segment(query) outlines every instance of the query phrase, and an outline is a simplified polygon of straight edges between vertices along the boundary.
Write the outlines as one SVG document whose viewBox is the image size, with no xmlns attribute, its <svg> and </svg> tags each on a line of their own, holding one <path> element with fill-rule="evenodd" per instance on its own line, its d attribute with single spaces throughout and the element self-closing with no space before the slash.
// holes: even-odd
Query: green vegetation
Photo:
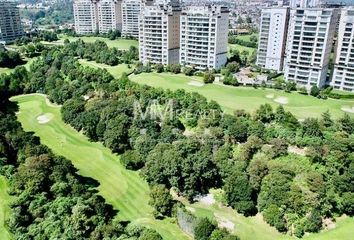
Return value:
<svg viewBox="0 0 354 240">
<path fill-rule="evenodd" d="M 254 41 L 255 38 L 258 42 L 259 34 L 257 33 L 253 33 L 253 34 L 237 35 L 237 37 L 236 38 L 241 40 L 244 41 L 248 42 L 252 42 L 251 39 Z"/>
<path fill-rule="evenodd" d="M 131 46 L 138 47 L 138 40 L 126 39 L 120 38 L 122 39 L 111 40 L 107 38 L 101 37 L 85 36 L 79 37 L 75 37 L 64 35 L 59 35 L 59 39 L 58 41 L 50 42 L 44 42 L 42 43 L 48 44 L 63 45 L 65 40 L 68 39 L 70 42 L 79 40 L 80 39 L 88 43 L 93 43 L 98 40 L 105 42 L 107 46 L 111 48 L 114 47 L 120 50 L 128 50 Z"/>
<path fill-rule="evenodd" d="M 119 210 L 118 217 L 121 220 L 128 220 L 155 228 L 165 239 L 188 239 L 175 224 L 171 223 L 169 219 L 162 220 L 154 220 L 152 215 L 153 209 L 148 205 L 149 193 L 149 189 L 147 183 L 140 178 L 137 172 L 133 172 L 125 169 L 120 163 L 118 157 L 112 154 L 110 150 L 104 147 L 99 143 L 90 142 L 86 137 L 79 133 L 69 126 L 64 124 L 61 119 L 60 108 L 52 105 L 47 105 L 44 96 L 38 95 L 27 95 L 23 96 L 15 97 L 11 100 L 18 102 L 20 107 L 18 118 L 25 130 L 35 132 L 40 138 L 42 143 L 52 149 L 54 153 L 59 154 L 71 160 L 74 166 L 78 169 L 80 175 L 93 178 L 99 182 L 98 190 L 100 195 L 104 197 L 116 210 Z M 52 117 L 49 123 L 40 124 L 36 118 L 43 114 L 50 114 Z"/>
<path fill-rule="evenodd" d="M 18 68 L 8 76 L 2 75 L 0 83 L 0 106 L 11 106 L 7 101 L 8 97 L 24 93 L 43 92 L 53 102 L 64 105 L 54 113 L 42 96 L 35 95 L 15 97 L 21 104 L 18 115 L 29 126 L 36 130 L 38 135 L 42 132 L 41 138 L 56 139 L 47 142 L 72 158 L 78 158 L 76 153 L 89 151 L 87 147 L 78 152 L 85 138 L 77 132 L 82 133 L 92 141 L 101 143 L 115 153 L 123 154 L 122 163 L 115 162 L 122 174 L 118 181 L 129 180 L 128 170 L 123 170 L 123 165 L 131 169 L 141 169 L 140 174 L 152 188 L 149 203 L 155 208 L 154 217 L 161 218 L 172 213 L 173 219 L 167 218 L 162 221 L 175 220 L 197 239 L 219 238 L 223 239 L 238 238 L 225 236 L 223 231 L 215 228 L 214 221 L 181 215 L 179 206 L 174 216 L 173 201 L 168 195 L 168 190 L 172 188 L 177 198 L 183 201 L 190 201 L 212 189 L 222 189 L 217 198 L 245 216 L 261 215 L 267 223 L 288 236 L 303 237 L 307 232 L 315 233 L 322 230 L 323 222 L 341 215 L 354 216 L 354 188 L 352 184 L 354 180 L 354 119 L 347 114 L 333 120 L 329 110 L 316 119 L 307 117 L 302 121 L 298 121 L 293 114 L 279 105 L 275 109 L 269 104 L 262 104 L 250 114 L 241 109 L 228 114 L 223 112 L 217 101 L 210 101 L 198 93 L 181 90 L 171 91 L 153 88 L 130 81 L 125 74 L 117 80 L 105 70 L 81 67 L 77 59 L 83 56 L 79 54 L 67 54 L 68 47 L 57 47 L 42 52 L 41 56 L 32 66 L 29 73 L 25 68 Z M 36 138 L 31 138 L 31 133 L 18 136 L 18 131 L 2 132 L 2 146 L 10 146 L 12 153 L 20 147 L 15 159 L 21 163 L 13 181 L 16 195 L 22 194 L 21 189 L 27 194 L 28 186 L 36 195 L 42 191 L 55 193 L 54 202 L 61 193 L 67 196 L 62 185 L 54 187 L 52 177 L 48 178 L 43 170 L 48 158 L 27 158 L 34 155 L 39 157 L 43 150 L 35 145 Z M 107 194 L 106 201 L 122 208 L 118 216 L 139 218 L 136 222 L 150 225 L 164 236 L 167 225 L 153 219 L 151 206 L 145 204 L 146 210 L 141 213 L 125 206 L 139 202 L 136 195 L 129 203 L 121 204 L 121 200 Z M 24 225 L 21 214 L 16 207 L 24 207 L 31 214 L 30 219 L 38 215 L 39 204 L 33 205 L 32 192 L 28 192 L 31 198 L 19 197 L 17 205 L 12 205 L 12 224 L 19 221 Z M 84 175 L 90 173 L 111 187 L 116 183 L 102 176 L 102 172 L 109 176 L 102 160 L 98 166 L 80 172 Z M 209 212 L 209 208 L 200 210 L 190 209 L 192 213 L 212 217 L 238 235 L 239 230 L 231 222 Z M 294 104 L 290 96 L 274 95 L 280 92 L 273 89 L 273 93 L 262 97 L 284 105 Z M 18 129 L 11 109 L 12 117 L 1 118 L 0 129 Z M 12 155 L 5 151 L 5 175 L 13 174 Z M 72 167 L 59 171 L 50 164 L 51 176 L 60 176 L 74 173 Z M 82 236 L 80 226 L 74 225 L 73 234 L 86 237 L 95 228 L 93 224 Z M 150 231 L 141 231 L 144 239 L 160 239 L 157 233 Z M 186 83 L 191 87 L 204 88 L 203 82 L 197 80 Z M 38 224 L 47 224 L 47 219 L 28 222 L 36 231 Z M 169 66 L 165 69 L 176 74 L 182 70 L 178 66 Z M 138 67 L 139 72 L 152 72 L 152 65 Z M 127 187 L 126 192 L 133 191 L 129 196 L 140 191 L 135 189 L 131 190 L 137 183 L 130 179 L 133 184 Z M 84 157 L 80 156 L 85 159 L 85 165 L 92 167 L 91 158 Z M 207 198 L 199 203 L 209 206 L 211 201 Z M 218 86 L 225 90 L 236 88 L 214 85 L 210 90 Z M 180 223 L 190 223 L 194 219 L 199 219 L 189 227 Z M 22 228 L 15 227 L 12 231 L 18 235 Z M 76 197 L 82 198 L 81 191 L 74 191 Z M 151 82 L 151 73 L 137 75 L 150 78 Z M 75 149 L 63 146 L 66 142 L 70 143 Z M 91 142 L 96 152 L 100 145 Z M 118 191 L 124 191 L 126 184 L 118 187 Z M 99 188 L 101 195 L 110 190 Z M 182 76 L 163 73 L 159 76 Z M 73 135 L 80 135 L 83 139 L 76 140 Z M 69 138 L 65 128 L 73 132 Z M 49 158 L 58 164 L 59 158 Z M 54 121 L 61 114 L 62 121 Z M 229 71 L 238 67 L 229 65 Z M 70 124 L 76 131 L 62 123 Z M 122 193 L 124 200 L 130 198 Z M 45 129 L 46 124 L 53 129 Z M 105 159 L 110 157 L 101 153 Z M 60 223 L 64 219 L 59 215 Z M 108 219 L 103 224 L 110 224 Z M 31 97 L 42 97 L 35 100 Z M 210 91 L 208 96 L 213 97 Z"/>
<path fill-rule="evenodd" d="M 103 64 L 100 64 L 92 61 L 88 61 L 84 59 L 79 59 L 79 63 L 84 66 L 96 68 L 106 69 L 109 73 L 118 78 L 122 77 L 121 76 L 124 72 L 128 74 L 134 71 L 132 67 L 129 68 L 129 64 L 123 64 L 123 63 L 116 66 L 111 66 Z"/>
<path fill-rule="evenodd" d="M 340 109 L 345 106 L 354 106 L 354 100 L 336 100 L 332 99 L 322 100 L 309 96 L 303 95 L 296 93 L 288 93 L 271 89 L 255 89 L 251 87 L 231 87 L 214 84 L 212 85 L 196 86 L 190 85 L 191 81 L 199 80 L 199 78 L 185 76 L 181 74 L 177 75 L 165 73 L 144 73 L 137 75 L 131 75 L 129 79 L 140 84 L 144 84 L 155 87 L 160 87 L 164 89 L 172 89 L 170 90 L 184 89 L 189 92 L 197 92 L 203 95 L 210 100 L 216 100 L 226 111 L 230 113 L 238 109 L 244 109 L 249 112 L 253 112 L 262 104 L 267 103 L 274 107 L 280 105 L 274 100 L 287 100 L 287 104 L 284 104 L 284 108 L 294 114 L 297 118 L 302 119 L 309 117 L 320 117 L 323 112 L 329 110 L 333 117 L 337 118 L 342 116 L 345 112 Z"/>
<path fill-rule="evenodd" d="M 251 56 L 254 51 L 256 51 L 256 49 L 254 48 L 247 47 L 236 44 L 229 44 L 228 47 L 229 56 L 231 56 L 232 51 L 236 51 L 235 50 L 240 52 L 241 54 L 243 51 L 247 51 L 249 56 Z"/>
<path fill-rule="evenodd" d="M 7 183 L 5 178 L 2 176 L 0 176 L 0 239 L 4 240 L 11 239 L 11 238 L 6 226 L 5 227 L 5 222 L 9 217 L 10 210 L 9 206 L 10 198 L 9 194 L 7 193 L 8 189 Z"/>
</svg>

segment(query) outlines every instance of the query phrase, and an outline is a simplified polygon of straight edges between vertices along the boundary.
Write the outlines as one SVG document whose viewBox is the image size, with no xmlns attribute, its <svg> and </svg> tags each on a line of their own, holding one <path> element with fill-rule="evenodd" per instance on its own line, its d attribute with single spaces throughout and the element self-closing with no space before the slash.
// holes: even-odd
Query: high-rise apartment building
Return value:
<svg viewBox="0 0 354 240">
<path fill-rule="evenodd" d="M 152 6 L 145 6 L 140 15 L 139 24 L 139 54 L 140 60 L 144 63 L 149 63 L 174 64 L 179 63 L 180 35 L 180 18 L 181 10 L 179 4 L 171 1 L 168 4 L 164 3 L 157 3 Z"/>
<path fill-rule="evenodd" d="M 333 76 L 331 84 L 335 89 L 350 91 L 354 92 L 354 27 L 354 8 L 350 8 L 341 10 L 341 16 L 339 25 L 337 45 L 336 48 L 336 54 L 334 70 Z"/>
<path fill-rule="evenodd" d="M 283 70 L 284 57 L 285 53 L 289 18 L 289 7 L 283 7 L 281 8 L 267 8 L 262 10 L 261 19 L 260 31 L 259 36 L 259 43 L 257 56 L 257 60 L 256 64 L 263 68 L 274 70 L 279 72 Z"/>
<path fill-rule="evenodd" d="M 209 6 L 194 6 L 186 7 L 182 12 L 180 22 L 180 63 L 187 66 L 193 66 L 197 69 L 203 70 L 208 69 L 219 69 L 226 63 L 227 59 L 228 29 L 228 20 L 229 12 L 227 8 L 219 6 L 211 5 Z"/>
<path fill-rule="evenodd" d="M 122 28 L 122 36 L 127 37 L 131 37 L 138 38 L 139 36 L 139 16 L 142 10 L 145 6 L 150 6 L 153 4 L 153 0 L 123 0 L 122 5 L 122 21 L 123 25 Z"/>
<path fill-rule="evenodd" d="M 94 33 L 98 31 L 98 20 L 97 1 L 95 0 L 75 0 L 73 4 L 74 13 L 75 29 L 76 33 L 81 34 L 87 34 Z"/>
<path fill-rule="evenodd" d="M 110 31 L 111 30 L 117 30 L 122 31 L 122 19 L 121 4 L 121 0 L 101 0 L 97 2 L 97 13 L 99 28 L 99 32 L 102 33 L 106 33 Z"/>
<path fill-rule="evenodd" d="M 19 13 L 19 10 L 15 2 L 0 1 L 0 43 L 7 43 L 12 42 L 17 38 L 22 36 L 23 34 L 23 30 L 21 25 L 21 21 Z"/>
<path fill-rule="evenodd" d="M 338 9 L 298 9 L 300 8 L 290 10 L 290 17 L 287 43 L 285 65 L 285 79 L 288 81 L 294 81 L 296 84 L 305 86 L 309 88 L 314 85 L 322 87 L 326 84 L 328 68 L 330 60 L 330 56 L 333 44 L 333 40 L 338 20 Z"/>
</svg>

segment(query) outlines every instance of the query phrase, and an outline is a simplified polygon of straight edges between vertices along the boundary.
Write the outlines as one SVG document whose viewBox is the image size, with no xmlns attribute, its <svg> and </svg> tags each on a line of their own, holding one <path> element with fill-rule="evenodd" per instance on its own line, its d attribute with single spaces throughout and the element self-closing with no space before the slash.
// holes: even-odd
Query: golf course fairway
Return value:
<svg viewBox="0 0 354 240">
<path fill-rule="evenodd" d="M 7 184 L 6 178 L 2 176 L 0 176 L 0 239 L 3 240 L 7 240 L 11 239 L 10 235 L 7 228 L 6 229 L 5 222 L 9 216 L 10 209 L 8 204 L 9 204 L 10 197 L 7 192 L 8 187 Z"/>
<path fill-rule="evenodd" d="M 78 170 L 79 174 L 97 180 L 100 184 L 98 188 L 99 192 L 115 209 L 119 210 L 117 217 L 122 220 L 128 220 L 156 229 L 166 240 L 182 240 L 191 238 L 182 232 L 176 223 L 172 223 L 171 219 L 155 220 L 152 214 L 153 209 L 148 205 L 149 195 L 149 188 L 146 182 L 136 172 L 127 170 L 122 166 L 117 155 L 112 154 L 110 150 L 99 143 L 92 142 L 86 137 L 62 121 L 60 113 L 60 107 L 50 103 L 44 95 L 31 94 L 18 96 L 11 99 L 19 105 L 18 119 L 22 124 L 25 131 L 33 131 L 35 135 L 40 137 L 42 143 L 51 148 L 53 152 L 70 160 Z M 197 216 L 215 218 L 235 226 L 234 232 L 244 240 L 293 240 L 297 238 L 280 233 L 265 223 L 259 215 L 252 217 L 246 217 L 229 208 L 221 207 L 216 204 L 206 205 L 199 203 L 192 204 L 184 202 L 186 206 L 193 210 Z M 305 240 L 329 240 L 336 239 L 347 240 L 352 239 L 352 234 L 354 223 L 354 218 L 345 217 L 337 219 L 335 229 L 320 232 L 303 238 Z M 0 235 L 4 232 L 1 228 Z"/>
<path fill-rule="evenodd" d="M 151 227 L 156 230 L 162 235 L 164 239 L 175 239 L 182 240 L 190 238 L 182 232 L 176 223 L 172 223 L 170 219 L 159 220 L 155 220 L 152 214 L 153 208 L 148 205 L 149 197 L 149 188 L 147 183 L 139 176 L 137 172 L 127 170 L 120 164 L 119 157 L 106 148 L 100 143 L 90 142 L 88 138 L 78 132 L 62 121 L 60 113 L 60 107 L 48 103 L 44 95 L 34 94 L 17 96 L 11 99 L 19 104 L 18 120 L 21 122 L 25 131 L 33 131 L 36 136 L 40 137 L 41 143 L 49 147 L 54 153 L 65 157 L 71 161 L 78 170 L 79 174 L 86 177 L 90 177 L 98 181 L 100 184 L 98 188 L 99 194 L 116 209 L 119 210 L 117 217 L 122 220 L 127 220 Z"/>
</svg>

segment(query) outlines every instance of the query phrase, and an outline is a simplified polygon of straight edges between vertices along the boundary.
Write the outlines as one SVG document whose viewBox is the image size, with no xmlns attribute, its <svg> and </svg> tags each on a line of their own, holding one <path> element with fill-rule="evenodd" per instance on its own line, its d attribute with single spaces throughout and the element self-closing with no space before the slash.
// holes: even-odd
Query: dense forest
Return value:
<svg viewBox="0 0 354 240">
<path fill-rule="evenodd" d="M 240 213 L 249 216 L 261 212 L 268 223 L 279 230 L 300 237 L 306 232 L 316 232 L 320 230 L 324 219 L 346 214 L 352 216 L 354 212 L 354 120 L 347 114 L 337 120 L 333 120 L 328 112 L 323 113 L 322 119 L 306 119 L 300 122 L 289 112 L 285 111 L 281 105 L 274 110 L 269 104 L 262 105 L 253 115 L 240 110 L 230 114 L 223 113 L 219 105 L 196 93 L 188 93 L 183 90 L 169 91 L 139 85 L 131 82 L 125 74 L 119 79 L 115 79 L 105 70 L 82 67 L 75 57 L 84 57 L 71 52 L 76 48 L 70 49 L 69 45 L 42 52 L 42 56 L 31 65 L 30 73 L 20 66 L 10 75 L 0 77 L 0 95 L 4 101 L 13 94 L 39 92 L 47 94 L 50 100 L 63 105 L 62 110 L 63 120 L 88 136 L 93 141 L 101 141 L 114 152 L 122 154 L 121 161 L 127 168 L 135 170 L 141 169 L 140 173 L 147 181 L 158 196 L 164 196 L 164 202 L 150 201 L 156 210 L 156 215 L 171 215 L 171 202 L 166 195 L 166 189 L 173 188 L 181 195 L 192 201 L 196 195 L 207 193 L 210 188 L 220 188 L 224 190 L 227 203 Z M 172 106 L 174 113 L 183 113 L 173 117 L 158 117 L 150 110 Z M 209 239 L 215 229 L 205 220 L 201 220 L 201 237 L 196 239 Z M 11 176 L 20 171 L 21 163 L 12 164 L 17 170 L 7 170 Z M 40 193 L 44 191 L 52 198 L 51 190 L 39 188 Z M 22 191 L 27 185 L 16 184 Z M 49 157 L 55 166 L 56 157 Z M 38 150 L 34 156 L 40 157 L 42 153 Z M 295 149 L 298 153 L 290 153 L 288 149 Z M 108 216 L 104 222 L 109 225 L 110 220 Z M 12 152 L 10 159 L 17 159 Z M 137 112 L 137 103 L 141 110 Z M 4 121 L 8 124 L 16 121 Z M 14 128 L 6 127 L 3 131 Z M 158 100 L 154 104 L 150 100 Z M 148 115 L 141 115 L 147 111 Z M 96 229 L 89 233 L 94 234 Z"/>
</svg>

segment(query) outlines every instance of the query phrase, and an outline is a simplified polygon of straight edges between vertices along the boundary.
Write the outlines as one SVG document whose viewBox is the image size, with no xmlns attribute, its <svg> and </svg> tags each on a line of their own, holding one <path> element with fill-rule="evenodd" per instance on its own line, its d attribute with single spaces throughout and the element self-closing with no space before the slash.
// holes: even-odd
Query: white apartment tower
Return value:
<svg viewBox="0 0 354 240">
<path fill-rule="evenodd" d="M 327 75 L 334 36 L 338 20 L 338 9 L 314 9 L 291 9 L 290 14 L 289 26 L 285 64 L 285 79 L 288 81 L 294 81 L 296 84 L 311 88 L 311 86 L 316 85 L 321 88 L 326 84 Z"/>
<path fill-rule="evenodd" d="M 174 64 L 179 63 L 179 52 L 180 44 L 179 40 L 180 36 L 180 16 L 181 10 L 178 4 L 171 2 L 167 4 L 163 3 L 157 3 L 153 6 L 146 6 L 140 14 L 139 27 L 139 57 L 141 62 L 146 63 L 150 62 L 156 64 Z"/>
<path fill-rule="evenodd" d="M 285 53 L 287 35 L 289 18 L 289 8 L 285 7 L 280 8 L 267 8 L 262 10 L 258 50 L 257 55 L 257 65 L 263 68 L 274 70 L 279 72 L 283 70 L 284 57 Z"/>
<path fill-rule="evenodd" d="M 180 63 L 187 66 L 192 66 L 199 70 L 214 69 L 219 69 L 226 63 L 227 59 L 228 31 L 228 20 L 229 12 L 227 8 L 219 6 L 211 5 L 209 6 L 190 6 L 183 9 L 180 20 Z"/>
<path fill-rule="evenodd" d="M 333 76 L 331 84 L 335 89 L 337 89 L 354 92 L 354 8 L 349 8 L 341 10 L 341 15 L 339 27 L 338 36 L 337 46 L 334 70 Z"/>
<path fill-rule="evenodd" d="M 0 1 L 0 43 L 7 43 L 12 42 L 17 38 L 22 36 L 23 34 L 23 30 L 21 25 L 21 21 L 19 13 L 19 9 L 17 7 L 17 3 L 13 2 Z"/>
<path fill-rule="evenodd" d="M 153 4 L 153 0 L 123 0 L 122 5 L 122 36 L 127 37 L 131 37 L 138 38 L 139 36 L 139 16 L 142 10 L 145 6 L 150 6 Z"/>
<path fill-rule="evenodd" d="M 75 28 L 75 32 L 79 34 L 87 34 L 94 33 L 98 31 L 98 22 L 97 9 L 97 5 L 96 0 L 75 0 L 73 4 L 74 14 Z"/>
<path fill-rule="evenodd" d="M 97 2 L 97 14 L 99 26 L 99 32 L 102 33 L 106 33 L 110 31 L 111 30 L 117 30 L 122 31 L 122 23 L 121 4 L 121 0 L 101 0 Z"/>
</svg>

